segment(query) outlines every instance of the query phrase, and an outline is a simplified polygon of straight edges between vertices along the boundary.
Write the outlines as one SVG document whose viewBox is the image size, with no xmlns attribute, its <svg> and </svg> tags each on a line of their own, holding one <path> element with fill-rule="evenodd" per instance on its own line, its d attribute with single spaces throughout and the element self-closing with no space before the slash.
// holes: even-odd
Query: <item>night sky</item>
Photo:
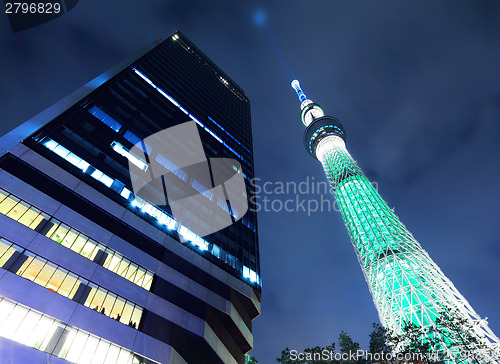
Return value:
<svg viewBox="0 0 500 364">
<path fill-rule="evenodd" d="M 321 164 L 310 157 L 303 146 L 298 100 L 289 83 L 297 76 L 307 96 L 322 106 L 327 114 L 340 118 L 347 132 L 347 147 L 371 181 L 378 183 L 380 193 L 434 260 L 482 317 L 488 316 L 491 329 L 500 336 L 500 192 L 500 1 L 319 1 L 181 1 L 83 0 L 69 13 L 44 25 L 13 34 L 5 15 L 0 17 L 1 115 L 0 134 L 4 134 L 159 37 L 165 38 L 179 29 L 244 89 L 251 102 L 256 173 L 260 186 L 276 187 L 278 182 L 325 181 Z M 332 343 L 343 329 L 366 349 L 372 322 L 378 322 L 377 313 L 339 213 L 332 210 L 313 213 L 259 211 L 261 274 L 263 281 L 262 315 L 254 321 L 254 356 L 263 364 L 273 363 L 284 347 L 296 349 Z M 274 192 L 263 197 L 283 202 L 296 196 Z M 320 201 L 320 194 L 309 192 L 298 197 L 307 201 Z"/>
</svg>

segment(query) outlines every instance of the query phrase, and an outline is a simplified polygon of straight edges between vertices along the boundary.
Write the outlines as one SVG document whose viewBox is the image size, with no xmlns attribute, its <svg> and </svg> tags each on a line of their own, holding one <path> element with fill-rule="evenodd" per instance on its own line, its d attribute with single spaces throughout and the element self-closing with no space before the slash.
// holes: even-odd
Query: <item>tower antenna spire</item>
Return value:
<svg viewBox="0 0 500 364">
<path fill-rule="evenodd" d="M 299 81 L 296 79 L 291 82 L 292 89 L 293 88 L 297 94 L 298 98 L 301 103 L 307 100 L 307 96 L 305 94 L 301 89 Z"/>
<path fill-rule="evenodd" d="M 310 125 L 314 120 L 324 117 L 325 114 L 320 106 L 309 99 L 307 97 L 301 88 L 299 81 L 296 79 L 291 82 L 292 89 L 294 89 L 299 99 L 300 103 L 301 115 L 301 119 L 303 123 L 306 127 Z"/>
</svg>

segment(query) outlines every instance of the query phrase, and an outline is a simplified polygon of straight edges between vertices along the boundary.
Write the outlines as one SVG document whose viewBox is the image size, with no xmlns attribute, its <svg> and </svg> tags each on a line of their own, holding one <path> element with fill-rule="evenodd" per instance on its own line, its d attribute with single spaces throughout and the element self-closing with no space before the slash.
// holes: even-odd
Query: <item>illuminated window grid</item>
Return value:
<svg viewBox="0 0 500 364">
<path fill-rule="evenodd" d="M 78 302 L 104 315 L 114 319 L 133 328 L 137 329 L 143 312 L 143 308 L 101 287 L 96 285 L 73 273 L 43 258 L 28 251 L 24 250 L 18 246 L 0 237 L 0 262 L 3 262 L 2 267 L 8 259 L 16 251 L 23 252 L 18 259 L 25 259 L 21 267 L 14 273 L 63 296 Z M 84 292 L 89 290 L 84 287 L 90 288 L 90 291 L 85 298 Z M 9 256 L 4 260 L 3 255 Z"/>
<path fill-rule="evenodd" d="M 46 138 L 43 145 L 73 165 L 76 166 L 86 173 L 90 173 L 91 176 L 108 187 L 112 186 L 113 179 L 95 168 L 85 161 L 67 149 L 50 138 Z M 162 210 L 137 196 L 133 196 L 132 192 L 125 187 L 124 186 L 119 194 L 124 198 L 131 201 L 132 206 L 140 208 L 140 211 L 156 218 L 161 224 L 166 225 L 167 229 L 171 230 L 175 228 L 176 222 L 173 218 Z M 245 275 L 244 270 L 240 270 L 244 278 L 248 279 L 253 284 L 261 285 L 261 279 L 252 269 L 250 275 Z M 201 237 L 197 236 L 197 240 L 204 241 Z M 229 254 L 220 248 L 221 253 Z M 205 245 L 199 245 L 200 248 Z M 201 251 L 205 251 L 204 247 Z M 91 170 L 94 172 L 87 172 Z M 253 227 L 252 230 L 256 231 Z"/>
<path fill-rule="evenodd" d="M 58 320 L 3 297 L 0 297 L 0 336 L 64 359 L 72 363 L 133 364 L 154 363 L 151 359 L 147 359 L 129 350 Z"/>
<path fill-rule="evenodd" d="M 40 231 L 40 227 L 47 226 L 46 224 L 53 224 L 50 228 L 44 235 L 90 260 L 95 261 L 96 255 L 101 251 L 101 255 L 96 263 L 100 264 L 105 268 L 148 290 L 150 289 L 153 277 L 153 273 L 134 263 L 115 251 L 106 247 L 58 220 L 49 216 L 38 209 L 1 189 L 0 190 L 0 213 L 1 213 L 13 219 L 34 230 Z M 42 221 L 46 221 L 43 226 L 39 226 Z M 100 260 L 104 258 L 104 263 Z"/>
</svg>

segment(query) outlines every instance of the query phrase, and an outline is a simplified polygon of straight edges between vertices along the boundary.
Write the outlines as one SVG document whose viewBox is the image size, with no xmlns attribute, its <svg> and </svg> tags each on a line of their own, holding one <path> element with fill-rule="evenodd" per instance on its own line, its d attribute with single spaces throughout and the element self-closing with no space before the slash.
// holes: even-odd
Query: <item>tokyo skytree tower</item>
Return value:
<svg viewBox="0 0 500 364">
<path fill-rule="evenodd" d="M 301 89 L 298 80 L 293 80 L 292 85 L 301 103 L 301 120 L 306 127 L 304 138 L 305 147 L 311 156 L 322 163 L 335 197 L 378 313 L 381 324 L 394 333 L 401 334 L 410 327 L 417 328 L 421 343 L 430 345 L 430 350 L 444 358 L 446 363 L 500 363 L 500 340 L 490 329 L 486 321 L 479 316 L 408 230 L 371 184 L 348 152 L 345 146 L 346 137 L 344 127 L 336 118 L 326 116 L 320 106 L 307 98 Z"/>
</svg>

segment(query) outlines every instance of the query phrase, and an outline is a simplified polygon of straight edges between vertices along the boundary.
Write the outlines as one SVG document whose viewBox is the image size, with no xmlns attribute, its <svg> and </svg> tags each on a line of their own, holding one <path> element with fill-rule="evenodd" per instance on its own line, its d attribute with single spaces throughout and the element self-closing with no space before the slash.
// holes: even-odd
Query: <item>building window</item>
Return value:
<svg viewBox="0 0 500 364">
<path fill-rule="evenodd" d="M 113 293 L 106 289 L 84 279 L 55 264 L 16 245 L 0 237 L 0 256 L 8 254 L 10 248 L 14 248 L 17 252 L 22 251 L 13 262 L 12 259 L 5 260 L 0 267 L 7 269 L 16 274 L 56 293 L 80 303 L 102 314 L 134 328 L 138 329 L 139 323 L 143 312 L 143 308 Z M 10 253 L 10 258 L 14 255 Z"/>
<path fill-rule="evenodd" d="M 0 212 L 9 217 L 36 231 L 41 233 L 50 239 L 115 273 L 147 290 L 150 289 L 154 273 L 132 262 L 117 252 L 106 247 L 58 220 L 49 216 L 31 205 L 8 193 L 7 191 L 0 189 Z"/>
<path fill-rule="evenodd" d="M 152 364 L 157 362 L 143 357 L 127 349 L 60 321 L 15 302 L 0 296 L 0 336 L 64 359 L 72 363 L 78 363 L 129 364 Z"/>
</svg>

